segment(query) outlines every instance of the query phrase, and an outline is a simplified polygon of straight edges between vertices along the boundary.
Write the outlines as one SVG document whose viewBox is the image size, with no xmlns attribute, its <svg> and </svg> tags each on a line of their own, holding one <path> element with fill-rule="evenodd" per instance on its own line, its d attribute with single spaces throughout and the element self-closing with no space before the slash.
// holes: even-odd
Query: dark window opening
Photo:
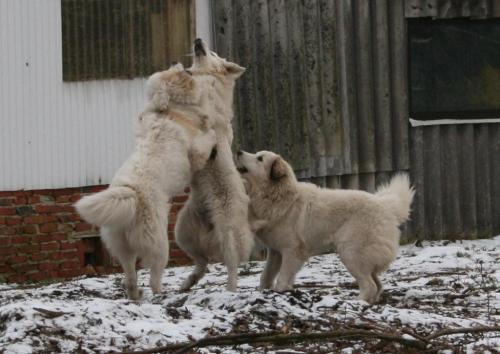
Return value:
<svg viewBox="0 0 500 354">
<path fill-rule="evenodd" d="M 61 0 L 62 30 L 63 81 L 77 81 L 102 79 L 143 77 L 168 67 L 172 61 L 182 62 L 189 66 L 189 53 L 194 34 L 194 0 Z"/>
<path fill-rule="evenodd" d="M 85 249 L 84 254 L 84 266 L 109 266 L 109 257 L 106 252 L 99 237 L 91 237 L 84 240 Z"/>
<path fill-rule="evenodd" d="M 410 118 L 423 120 L 442 119 L 469 119 L 500 118 L 500 19 L 479 20 L 459 19 L 433 20 L 429 18 L 408 19 L 408 34 Z"/>
</svg>

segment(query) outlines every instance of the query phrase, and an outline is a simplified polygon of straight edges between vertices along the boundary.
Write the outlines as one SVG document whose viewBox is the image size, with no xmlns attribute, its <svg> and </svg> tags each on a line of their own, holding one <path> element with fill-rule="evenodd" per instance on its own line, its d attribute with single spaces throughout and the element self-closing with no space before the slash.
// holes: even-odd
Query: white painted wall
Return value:
<svg viewBox="0 0 500 354">
<path fill-rule="evenodd" d="M 73 83 L 62 82 L 62 52 L 60 0 L 0 0 L 0 190 L 36 189 L 73 187 L 109 183 L 114 173 L 131 151 L 133 147 L 132 132 L 132 120 L 144 107 L 144 89 L 145 79 L 96 81 Z M 197 0 L 197 18 L 204 24 L 196 31 L 199 36 L 209 39 L 210 35 L 202 31 L 210 31 L 208 0 Z"/>
</svg>

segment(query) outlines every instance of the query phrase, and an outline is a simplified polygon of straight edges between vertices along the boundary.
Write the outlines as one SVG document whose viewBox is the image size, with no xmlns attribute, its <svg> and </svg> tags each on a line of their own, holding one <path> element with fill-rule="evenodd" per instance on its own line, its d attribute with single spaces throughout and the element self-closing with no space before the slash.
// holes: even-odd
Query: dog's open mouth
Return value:
<svg viewBox="0 0 500 354">
<path fill-rule="evenodd" d="M 206 56 L 206 52 L 203 46 L 203 44 L 202 40 L 198 38 L 199 39 L 195 39 L 194 44 L 194 52 L 196 56 Z"/>
<path fill-rule="evenodd" d="M 248 173 L 248 169 L 246 167 L 242 166 L 241 167 L 237 167 L 238 172 L 241 174 Z"/>
</svg>

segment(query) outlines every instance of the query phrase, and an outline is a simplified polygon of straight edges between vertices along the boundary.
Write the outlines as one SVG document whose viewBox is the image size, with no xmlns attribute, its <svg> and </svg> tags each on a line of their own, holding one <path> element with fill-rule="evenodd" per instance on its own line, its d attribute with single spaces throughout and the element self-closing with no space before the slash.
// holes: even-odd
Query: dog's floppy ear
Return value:
<svg viewBox="0 0 500 354">
<path fill-rule="evenodd" d="M 271 166 L 270 173 L 270 179 L 273 180 L 278 180 L 286 176 L 287 172 L 287 167 L 285 162 L 279 155 L 273 162 Z"/>
<path fill-rule="evenodd" d="M 237 78 L 242 75 L 245 71 L 246 70 L 245 68 L 238 65 L 238 64 L 227 61 L 225 61 L 224 64 L 224 66 L 228 74 L 234 76 Z"/>
<path fill-rule="evenodd" d="M 154 93 L 150 101 L 150 103 L 156 110 L 161 111 L 165 111 L 167 110 L 169 106 L 170 96 L 167 91 L 166 87 L 161 87 L 158 91 Z"/>
</svg>

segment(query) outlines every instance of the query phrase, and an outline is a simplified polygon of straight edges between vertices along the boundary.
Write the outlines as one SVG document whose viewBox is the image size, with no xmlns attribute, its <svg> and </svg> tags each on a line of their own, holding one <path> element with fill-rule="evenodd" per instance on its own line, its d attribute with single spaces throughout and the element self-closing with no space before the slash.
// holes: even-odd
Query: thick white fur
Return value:
<svg viewBox="0 0 500 354">
<path fill-rule="evenodd" d="M 227 290 L 237 291 L 237 268 L 240 262 L 248 260 L 254 244 L 254 236 L 248 224 L 248 200 L 242 180 L 235 166 L 231 151 L 231 145 L 233 137 L 231 122 L 233 115 L 232 105 L 233 101 L 233 91 L 236 79 L 244 72 L 244 68 L 219 57 L 203 43 L 206 55 L 194 55 L 193 65 L 190 69 L 194 77 L 215 77 L 215 97 L 217 117 L 214 127 L 217 135 L 217 155 L 214 160 L 210 160 L 203 169 L 195 173 L 192 180 L 190 197 L 177 219 L 175 234 L 177 244 L 195 261 L 195 268 L 191 275 L 182 283 L 181 290 L 188 290 L 204 276 L 208 262 L 223 261 L 228 269 Z"/>
<path fill-rule="evenodd" d="M 359 298 L 371 303 L 376 302 L 383 290 L 377 275 L 386 270 L 397 255 L 400 234 L 399 225 L 408 219 L 414 191 L 410 184 L 408 176 L 403 174 L 397 175 L 387 185 L 381 186 L 375 194 L 354 190 L 339 190 L 323 189 L 309 183 L 298 182 L 290 165 L 279 156 L 271 152 L 263 151 L 255 154 L 240 152 L 238 156 L 238 163 L 250 197 L 251 213 L 255 220 L 253 224 L 261 226 L 256 236 L 268 247 L 268 255 L 266 265 L 261 277 L 261 287 L 284 291 L 292 288 L 295 275 L 310 256 L 323 253 L 334 246 L 345 266 L 357 281 L 360 288 Z"/>
<path fill-rule="evenodd" d="M 75 204 L 76 209 L 85 220 L 101 227 L 102 239 L 112 255 L 118 259 L 125 273 L 125 282 L 128 298 L 139 299 L 142 291 L 138 289 L 135 265 L 139 257 L 146 266 L 151 267 L 150 285 L 154 293 L 161 292 L 161 275 L 168 261 L 168 245 L 167 230 L 170 199 L 181 192 L 189 183 L 193 172 L 203 168 L 217 142 L 214 130 L 200 131 L 198 127 L 209 124 L 214 113 L 208 97 L 202 93 L 212 91 L 212 84 L 203 79 L 195 80 L 178 65 L 166 71 L 153 75 L 148 82 L 149 100 L 146 110 L 137 118 L 134 151 L 116 173 L 108 189 L 90 196 L 86 196 Z M 177 100 L 178 93 L 183 91 L 182 101 Z M 175 121 L 172 117 L 171 107 L 175 107 Z M 202 116 L 197 114 L 198 110 L 204 112 Z"/>
</svg>

